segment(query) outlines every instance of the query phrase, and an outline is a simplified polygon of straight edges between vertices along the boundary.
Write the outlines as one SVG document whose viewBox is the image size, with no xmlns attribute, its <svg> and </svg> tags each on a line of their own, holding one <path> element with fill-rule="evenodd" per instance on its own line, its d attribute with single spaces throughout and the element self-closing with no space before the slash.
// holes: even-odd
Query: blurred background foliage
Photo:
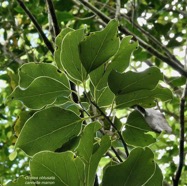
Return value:
<svg viewBox="0 0 187 186">
<path fill-rule="evenodd" d="M 171 185 L 173 176 L 177 168 L 179 161 L 179 143 L 180 117 L 179 112 L 180 104 L 180 100 L 186 81 L 187 73 L 185 69 L 187 58 L 187 44 L 186 40 L 187 36 L 187 0 L 162 0 L 158 1 L 152 0 L 91 0 L 84 2 L 89 2 L 98 10 L 110 18 L 117 18 L 120 24 L 127 32 L 120 31 L 119 35 L 122 37 L 128 33 L 131 33 L 139 40 L 140 46 L 132 55 L 130 70 L 139 71 L 151 66 L 158 66 L 164 74 L 165 82 L 163 86 L 169 87 L 173 92 L 174 97 L 172 101 L 160 105 L 161 110 L 164 112 L 169 123 L 173 129 L 173 135 L 165 135 L 159 138 L 159 143 L 151 147 L 155 152 L 157 161 L 163 171 L 165 182 Z M 32 22 L 19 5 L 20 1 L 12 0 L 1 0 L 0 5 L 0 96 L 0 181 L 2 184 L 19 176 L 28 174 L 28 160 L 22 151 L 18 151 L 17 158 L 10 162 L 10 155 L 13 150 L 13 146 L 16 140 L 16 135 L 14 131 L 15 122 L 19 122 L 21 112 L 26 110 L 20 102 L 7 102 L 6 98 L 16 86 L 18 82 L 18 77 L 17 72 L 20 65 L 31 62 L 38 62 L 53 63 L 53 55 L 46 46 Z M 86 32 L 100 30 L 105 24 L 105 20 L 91 12 L 89 7 L 82 1 L 74 0 L 53 0 L 58 22 L 60 29 L 68 27 L 75 29 L 84 28 Z M 54 44 L 55 37 L 52 28 L 50 18 L 47 7 L 46 1 L 34 0 L 24 0 L 23 2 L 33 15 L 49 40 Z M 185 164 L 181 180 L 181 185 L 187 185 L 187 167 Z M 127 115 L 129 111 L 117 114 L 123 117 Z M 167 61 L 171 61 L 173 65 L 168 65 Z M 185 154 L 187 151 L 187 146 L 185 142 Z M 186 132 L 187 126 L 184 127 Z"/>
</svg>

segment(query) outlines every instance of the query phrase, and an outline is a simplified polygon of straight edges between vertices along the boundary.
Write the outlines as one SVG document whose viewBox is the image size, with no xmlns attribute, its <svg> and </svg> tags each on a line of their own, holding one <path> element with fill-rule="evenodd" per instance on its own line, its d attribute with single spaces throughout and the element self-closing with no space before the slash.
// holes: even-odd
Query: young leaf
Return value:
<svg viewBox="0 0 187 186">
<path fill-rule="evenodd" d="M 151 129 L 145 121 L 142 115 L 136 111 L 133 111 L 129 116 L 127 120 L 127 123 L 126 128 L 123 133 L 123 136 L 127 144 L 135 146 L 139 146 L 144 147 L 149 145 L 157 141 L 149 134 L 146 134 L 146 132 L 152 131 Z"/>
<path fill-rule="evenodd" d="M 77 83 L 77 81 L 82 82 L 87 79 L 87 74 L 80 60 L 79 53 L 79 45 L 82 40 L 83 40 L 84 36 L 84 30 L 82 29 L 74 31 L 68 33 L 63 40 L 61 44 L 60 59 L 60 61 L 63 67 L 75 83 Z"/>
<path fill-rule="evenodd" d="M 35 154 L 30 162 L 30 166 L 32 177 L 38 177 L 40 182 L 41 179 L 45 184 L 37 184 L 40 185 L 45 185 L 64 186 L 82 186 L 84 185 L 85 175 L 85 168 L 84 164 L 80 158 L 75 156 L 72 152 L 69 151 L 61 153 L 57 153 L 46 151 L 45 151 Z"/>
<path fill-rule="evenodd" d="M 150 68 L 142 72 L 138 72 L 140 73 L 130 71 L 122 74 L 115 71 L 112 71 L 109 76 L 108 78 L 108 82 L 109 86 L 113 93 L 117 95 L 121 94 L 125 94 L 136 91 L 140 90 L 145 89 L 151 90 L 155 88 L 155 87 L 158 83 L 158 81 L 163 79 L 163 75 L 157 67 L 150 67 Z"/>
<path fill-rule="evenodd" d="M 96 134 L 96 130 L 97 132 L 101 127 L 101 126 L 97 121 L 86 126 L 81 137 L 79 146 L 78 146 L 77 150 L 78 154 L 85 164 L 85 172 L 86 176 L 85 185 L 90 185 L 90 186 L 94 184 L 94 181 L 97 167 L 100 160 L 110 146 L 110 141 L 109 136 L 103 136 L 99 144 L 95 144 L 95 142 L 94 138 Z"/>
<path fill-rule="evenodd" d="M 88 73 L 89 73 L 103 64 L 116 53 L 119 47 L 119 38 L 117 38 L 118 22 L 114 20 L 113 20 L 109 22 L 109 23 L 106 27 L 106 28 L 101 31 L 92 33 L 81 42 L 79 48 L 80 46 L 80 55 L 81 61 L 87 72 Z"/>
<path fill-rule="evenodd" d="M 117 71 L 122 73 L 129 65 L 130 61 L 130 58 L 132 53 L 138 46 L 138 42 L 135 42 L 131 43 L 130 41 L 132 37 L 133 36 L 126 36 L 128 37 L 124 37 L 121 42 L 120 47 L 118 51 L 115 55 L 113 59 L 112 60 L 111 65 L 110 63 L 111 67 L 110 68 L 117 70 Z"/>
<path fill-rule="evenodd" d="M 61 146 L 72 138 L 78 135 L 81 129 L 81 125 L 82 121 L 77 115 L 72 112 L 56 107 L 51 107 L 47 109 L 45 109 L 34 114 L 25 124 L 22 130 L 16 143 L 16 147 L 19 147 L 29 155 L 31 156 L 40 151 L 45 150 L 51 150 L 51 151 L 55 150 Z"/>
<path fill-rule="evenodd" d="M 105 172 L 104 173 L 102 185 L 105 186 L 112 186 L 116 185 L 116 186 L 143 185 L 147 180 L 151 178 L 151 177 L 154 173 L 155 169 L 154 156 L 152 151 L 148 148 L 142 149 L 144 148 L 134 148 L 136 149 L 132 150 L 127 160 L 124 162 L 117 165 L 109 166 L 107 167 Z"/>
<path fill-rule="evenodd" d="M 40 76 L 32 81 L 32 83 L 25 89 L 23 89 L 19 87 L 16 88 L 10 96 L 13 99 L 22 101 L 28 108 L 35 109 L 40 109 L 45 106 L 54 103 L 57 98 L 57 97 L 61 97 L 66 98 L 70 95 L 71 91 L 69 90 L 65 84 L 57 79 L 54 79 L 50 77 L 44 76 Z"/>
</svg>

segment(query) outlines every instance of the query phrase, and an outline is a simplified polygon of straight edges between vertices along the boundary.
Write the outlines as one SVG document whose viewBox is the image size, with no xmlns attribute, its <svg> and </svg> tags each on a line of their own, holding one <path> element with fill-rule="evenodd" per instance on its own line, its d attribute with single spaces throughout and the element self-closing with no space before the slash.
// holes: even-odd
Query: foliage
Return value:
<svg viewBox="0 0 187 186">
<path fill-rule="evenodd" d="M 7 83 L 1 88 L 0 123 L 1 133 L 0 150 L 1 156 L 0 169 L 2 183 L 8 186 L 17 185 L 78 185 L 119 185 L 154 185 L 159 186 L 163 184 L 183 185 L 187 184 L 185 158 L 179 152 L 179 146 L 183 154 L 187 147 L 183 143 L 185 124 L 185 86 L 187 74 L 181 61 L 187 56 L 173 55 L 176 51 L 185 51 L 186 24 L 185 1 L 177 2 L 147 1 L 69 1 L 59 0 L 51 1 L 18 1 L 4 1 L 0 3 L 2 29 L 0 29 L 2 44 L 0 44 L 1 60 L 1 80 Z M 160 134 L 153 132 L 149 127 L 141 114 L 133 110 L 133 105 L 138 105 L 148 108 L 157 106 L 165 115 L 174 132 L 170 136 L 164 132 Z M 36 19 L 41 29 L 35 29 L 36 23 L 32 24 L 32 19 L 29 14 L 25 15 L 25 5 Z M 177 171 L 184 161 L 182 175 Z M 59 25 L 55 22 L 55 15 L 58 21 Z M 176 163 L 176 156 L 180 161 Z M 181 112 L 177 111 L 180 106 Z M 41 31 L 45 33 L 43 37 Z M 180 136 L 178 131 L 182 131 Z M 180 178 L 180 183 L 176 180 Z M 177 75 L 173 71 L 177 71 Z M 12 181 L 16 178 L 16 182 Z"/>
</svg>

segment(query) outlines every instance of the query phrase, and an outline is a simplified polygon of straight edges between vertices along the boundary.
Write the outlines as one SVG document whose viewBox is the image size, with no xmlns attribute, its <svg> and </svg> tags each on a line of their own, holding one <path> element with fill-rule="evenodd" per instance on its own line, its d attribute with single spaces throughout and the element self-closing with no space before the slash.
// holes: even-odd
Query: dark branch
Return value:
<svg viewBox="0 0 187 186">
<path fill-rule="evenodd" d="M 23 9 L 30 19 L 41 36 L 44 42 L 47 47 L 51 52 L 52 54 L 54 53 L 54 49 L 51 43 L 46 36 L 43 31 L 39 24 L 35 18 L 29 10 L 22 1 L 23 0 L 17 0 L 17 1 L 20 5 L 22 9 Z"/>
<path fill-rule="evenodd" d="M 55 37 L 60 33 L 60 29 L 58 23 L 55 11 L 53 3 L 51 0 L 46 0 L 48 8 L 49 13 L 52 21 L 53 30 L 55 35 Z"/>
<path fill-rule="evenodd" d="M 184 141 L 185 125 L 185 118 L 184 114 L 185 110 L 185 105 L 187 94 L 187 84 L 186 82 L 186 86 L 184 90 L 183 94 L 181 98 L 180 105 L 180 136 L 179 153 L 179 164 L 174 178 L 173 179 L 173 186 L 178 186 L 179 184 L 180 176 L 181 178 L 182 169 L 184 165 L 185 154 L 184 153 Z"/>
<path fill-rule="evenodd" d="M 162 61 L 163 61 L 173 68 L 173 69 L 177 70 L 180 74 L 186 77 L 187 77 L 187 71 L 185 70 L 184 69 L 181 64 L 177 63 L 172 59 L 174 58 L 169 58 L 169 57 L 162 54 L 156 50 L 155 49 L 140 38 L 126 28 L 125 28 L 120 25 L 119 28 L 120 32 L 127 35 L 132 35 L 134 40 L 137 40 L 139 42 L 140 46 L 147 50 L 149 53 L 155 56 Z M 83 0 L 79 0 L 82 4 L 95 14 L 106 24 L 111 20 L 109 17 L 104 14 L 98 9 L 92 5 L 88 2 Z"/>
<path fill-rule="evenodd" d="M 111 147 L 112 152 L 113 151 L 117 158 L 120 162 L 124 162 L 123 161 L 120 156 L 116 150 L 112 145 Z M 103 131 L 101 129 L 100 132 L 104 135 L 105 135 Z M 111 158 L 113 158 L 112 156 Z"/>
<path fill-rule="evenodd" d="M 125 141 L 123 138 L 122 134 L 121 133 L 114 124 L 109 118 L 98 106 L 98 105 L 91 101 L 91 102 L 97 109 L 104 117 L 111 126 L 115 129 L 118 134 L 121 141 L 124 147 L 127 158 L 129 155 L 129 154 L 126 142 Z"/>
<path fill-rule="evenodd" d="M 123 161 L 118 153 L 112 145 L 111 147 L 112 151 L 113 151 L 120 162 L 124 162 Z"/>
</svg>

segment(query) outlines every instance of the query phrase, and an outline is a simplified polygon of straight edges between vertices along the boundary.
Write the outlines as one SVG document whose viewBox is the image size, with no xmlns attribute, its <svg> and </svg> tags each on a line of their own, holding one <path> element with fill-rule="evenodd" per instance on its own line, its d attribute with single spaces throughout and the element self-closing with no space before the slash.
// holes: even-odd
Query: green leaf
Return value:
<svg viewBox="0 0 187 186">
<path fill-rule="evenodd" d="M 22 130 L 16 143 L 16 147 L 19 147 L 29 155 L 33 155 L 38 152 L 44 150 L 49 150 L 53 151 L 61 146 L 72 138 L 78 135 L 81 129 L 81 125 L 82 121 L 77 115 L 72 112 L 56 107 L 50 107 L 52 108 L 45 109 L 34 114 L 25 124 Z"/>
<path fill-rule="evenodd" d="M 119 47 L 119 38 L 117 38 L 118 24 L 118 22 L 114 20 L 113 20 L 109 22 L 109 23 L 106 27 L 106 28 L 101 31 L 92 33 L 81 42 L 79 48 L 80 46 L 80 57 L 83 65 L 88 73 L 89 73 L 103 64 L 113 56 L 117 51 Z"/>
<path fill-rule="evenodd" d="M 140 90 L 145 89 L 151 90 L 155 88 L 155 87 L 158 83 L 158 81 L 163 79 L 163 75 L 157 67 L 150 67 L 150 68 L 142 72 L 138 72 L 140 73 L 130 71 L 122 74 L 115 71 L 112 71 L 109 76 L 108 78 L 108 82 L 109 86 L 113 93 L 117 95 L 120 94 L 125 94 L 136 91 Z"/>
<path fill-rule="evenodd" d="M 55 40 L 55 42 L 56 48 L 54 54 L 55 61 L 59 69 L 64 70 L 62 64 L 61 65 L 60 55 L 62 48 L 62 44 L 63 40 L 66 35 L 67 34 L 72 31 L 74 30 L 70 28 L 66 28 L 62 30 L 58 35 Z"/>
<path fill-rule="evenodd" d="M 156 169 L 153 176 L 152 176 L 150 180 L 148 180 L 148 182 L 143 186 L 159 186 L 163 185 L 163 176 L 161 171 L 158 165 L 156 163 Z"/>
<path fill-rule="evenodd" d="M 87 76 L 87 74 L 80 60 L 79 53 L 79 45 L 82 40 L 83 40 L 84 36 L 84 31 L 83 29 L 79 29 L 81 30 L 72 31 L 67 34 L 66 35 L 63 40 L 61 44 L 60 58 L 60 62 L 65 70 L 66 70 L 68 74 L 72 79 L 76 84 L 78 82 L 76 81 L 82 82 L 86 80 Z"/>
<path fill-rule="evenodd" d="M 75 157 L 73 153 L 69 151 L 61 153 L 57 153 L 45 151 L 38 153 L 34 156 L 30 162 L 30 166 L 31 172 L 32 177 L 38 177 L 39 181 L 43 182 L 43 184 L 41 183 L 37 185 L 45 185 L 64 186 L 84 186 L 85 174 L 84 172 L 85 170 L 84 164 L 79 157 Z"/>
<path fill-rule="evenodd" d="M 139 112 L 135 111 L 129 115 L 129 116 L 127 120 L 127 124 L 125 129 L 123 133 L 123 136 L 127 144 L 135 146 L 139 146 L 144 147 L 149 145 L 157 141 L 149 134 L 146 134 L 146 132 L 152 131 L 151 129 L 145 121 L 143 117 Z"/>
<path fill-rule="evenodd" d="M 112 104 L 115 98 L 115 96 L 111 90 L 110 91 L 109 87 L 105 87 L 105 88 L 101 90 L 96 90 L 95 92 L 95 96 L 94 94 L 96 102 L 99 107 L 104 107 L 108 106 Z"/>
<path fill-rule="evenodd" d="M 78 154 L 85 164 L 85 170 L 86 178 L 85 185 L 93 185 L 94 183 L 95 176 L 99 161 L 106 152 L 110 146 L 110 141 L 109 136 L 103 136 L 100 141 L 98 145 L 94 139 L 95 136 L 96 138 L 96 132 L 101 128 L 101 124 L 97 122 L 93 122 L 95 123 L 90 123 L 90 124 L 86 126 L 81 137 L 79 147 L 78 145 L 77 152 Z"/>
<path fill-rule="evenodd" d="M 144 148 L 137 148 L 133 150 L 132 150 L 129 156 L 126 161 L 117 165 L 115 165 L 107 167 L 105 172 L 104 173 L 102 186 L 113 186 L 115 185 L 118 186 L 127 186 L 131 185 L 132 186 L 143 185 L 154 173 L 155 169 L 154 156 L 151 150 L 148 148 L 142 149 Z"/>
<path fill-rule="evenodd" d="M 124 72 L 124 70 L 128 67 L 130 62 L 130 58 L 132 53 L 138 46 L 138 42 L 135 42 L 131 43 L 130 41 L 132 37 L 133 36 L 127 36 L 126 38 L 125 36 L 121 42 L 120 47 L 118 51 L 115 55 L 113 59 L 112 60 L 111 64 L 112 68 L 118 71 L 119 72 Z"/>
<path fill-rule="evenodd" d="M 28 176 L 26 177 L 20 176 L 17 180 L 9 182 L 6 186 L 37 186 L 33 183 L 35 182 L 31 180 Z"/>
<path fill-rule="evenodd" d="M 155 106 L 155 100 L 158 99 L 159 99 L 163 101 L 167 101 L 172 99 L 172 93 L 169 89 L 158 86 L 155 89 L 151 90 L 140 90 L 132 92 L 126 94 L 120 95 L 116 97 L 116 108 L 121 109 L 126 107 L 130 107 L 134 105 L 140 105 L 144 107 L 151 107 Z"/>
<path fill-rule="evenodd" d="M 22 65 L 19 70 L 19 84 L 21 88 L 26 88 L 37 78 L 43 76 L 50 77 L 61 82 L 65 86 L 69 89 L 69 82 L 65 74 L 61 72 L 53 65 L 45 63 L 28 63 L 23 65 Z"/>
<path fill-rule="evenodd" d="M 45 106 L 53 104 L 58 97 L 60 97 L 67 98 L 70 94 L 71 92 L 66 85 L 62 82 L 56 79 L 54 79 L 50 77 L 45 76 L 41 76 L 33 80 L 31 84 L 25 89 L 23 89 L 19 87 L 16 88 L 10 96 L 13 99 L 22 101 L 28 108 L 35 109 L 40 109 Z"/>
</svg>

